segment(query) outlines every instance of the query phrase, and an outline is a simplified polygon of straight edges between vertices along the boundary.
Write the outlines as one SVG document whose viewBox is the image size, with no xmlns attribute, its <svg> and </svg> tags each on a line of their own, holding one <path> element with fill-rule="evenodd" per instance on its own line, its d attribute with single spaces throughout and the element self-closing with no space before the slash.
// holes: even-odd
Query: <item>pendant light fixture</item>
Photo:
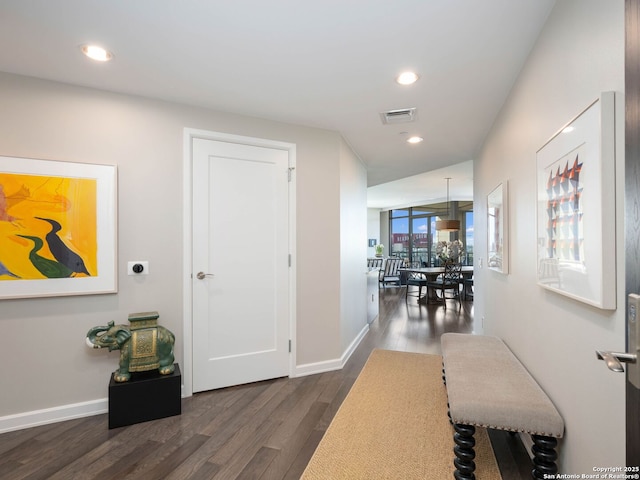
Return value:
<svg viewBox="0 0 640 480">
<path fill-rule="evenodd" d="M 460 230 L 460 221 L 456 219 L 451 219 L 450 216 L 451 214 L 449 196 L 449 182 L 451 178 L 447 176 L 447 219 L 436 221 L 436 231 L 452 232 Z"/>
</svg>

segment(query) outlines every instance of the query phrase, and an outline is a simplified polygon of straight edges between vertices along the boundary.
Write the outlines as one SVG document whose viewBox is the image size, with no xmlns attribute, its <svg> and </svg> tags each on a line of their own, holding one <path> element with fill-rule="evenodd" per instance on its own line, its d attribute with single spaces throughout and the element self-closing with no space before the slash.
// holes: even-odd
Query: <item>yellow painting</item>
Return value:
<svg viewBox="0 0 640 480">
<path fill-rule="evenodd" d="M 11 282 L 27 280 L 94 277 L 98 275 L 97 187 L 97 180 L 92 178 L 78 178 L 59 176 L 6 173 L 0 171 L 0 281 Z"/>
</svg>

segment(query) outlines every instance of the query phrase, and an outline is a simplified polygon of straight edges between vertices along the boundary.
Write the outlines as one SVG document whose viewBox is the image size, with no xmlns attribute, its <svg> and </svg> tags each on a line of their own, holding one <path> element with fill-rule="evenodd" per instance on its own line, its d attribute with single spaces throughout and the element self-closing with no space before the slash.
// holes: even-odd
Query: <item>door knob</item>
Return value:
<svg viewBox="0 0 640 480">
<path fill-rule="evenodd" d="M 604 351 L 596 351 L 597 358 L 600 360 L 604 360 L 606 364 L 609 369 L 615 372 L 623 372 L 625 371 L 622 363 L 637 363 L 637 355 L 625 353 Z"/>
<path fill-rule="evenodd" d="M 213 274 L 208 274 L 201 271 L 196 274 L 197 279 L 203 280 L 204 279 L 207 277 L 212 277 L 215 275 Z"/>
</svg>

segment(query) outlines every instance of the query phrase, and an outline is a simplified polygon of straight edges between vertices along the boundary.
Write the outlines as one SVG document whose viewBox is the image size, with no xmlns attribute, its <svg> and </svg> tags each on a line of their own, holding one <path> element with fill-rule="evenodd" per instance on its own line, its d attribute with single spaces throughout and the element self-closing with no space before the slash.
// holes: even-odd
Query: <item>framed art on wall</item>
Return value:
<svg viewBox="0 0 640 480">
<path fill-rule="evenodd" d="M 115 166 L 65 162 L 12 157 L 0 157 L 0 299 L 34 297 L 113 293 L 117 291 L 116 232 L 116 199 L 117 175 Z"/>
<path fill-rule="evenodd" d="M 615 217 L 615 92 L 606 92 L 552 137 L 537 153 L 537 282 L 543 287 L 602 309 L 616 309 L 616 242 Z"/>
<path fill-rule="evenodd" d="M 488 259 L 488 268 L 497 272 L 505 274 L 509 273 L 508 232 L 508 184 L 505 180 L 487 195 L 487 205 Z"/>
</svg>

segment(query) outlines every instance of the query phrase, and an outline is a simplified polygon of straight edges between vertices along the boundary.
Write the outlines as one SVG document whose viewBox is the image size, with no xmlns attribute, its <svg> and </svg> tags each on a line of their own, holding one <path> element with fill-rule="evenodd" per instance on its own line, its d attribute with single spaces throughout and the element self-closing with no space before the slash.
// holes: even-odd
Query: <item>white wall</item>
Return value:
<svg viewBox="0 0 640 480">
<path fill-rule="evenodd" d="M 613 312 L 600 310 L 536 286 L 536 247 L 535 204 L 536 152 L 562 126 L 583 110 L 604 91 L 624 92 L 624 2 L 620 0 L 559 0 L 542 32 L 486 142 L 474 169 L 476 267 L 483 256 L 486 263 L 486 195 L 503 179 L 509 182 L 509 223 L 511 273 L 507 276 L 476 268 L 475 312 L 477 320 L 484 318 L 484 332 L 502 337 L 526 366 L 557 406 L 565 420 L 566 434 L 560 447 L 559 470 L 564 473 L 593 473 L 593 466 L 625 466 L 624 377 L 608 371 L 603 363 L 596 360 L 595 349 L 624 350 L 624 301 L 623 191 L 624 143 L 617 159 L 618 195 L 617 257 L 618 295 L 618 309 Z M 623 135 L 624 107 L 621 94 L 618 113 L 623 115 L 618 130 Z"/>
<path fill-rule="evenodd" d="M 372 208 L 367 208 L 367 233 L 368 239 L 376 239 L 376 244 L 385 243 L 381 240 L 380 227 L 380 209 Z M 367 247 L 367 257 L 375 257 L 375 247 Z"/>
<path fill-rule="evenodd" d="M 297 366 L 341 359 L 344 332 L 341 328 L 341 218 L 356 210 L 364 219 L 366 203 L 358 193 L 341 207 L 340 196 L 352 188 L 355 194 L 361 190 L 361 171 L 340 180 L 348 150 L 337 132 L 303 127 L 60 84 L 47 81 L 0 73 L 0 155 L 118 165 L 119 182 L 118 263 L 119 294 L 8 300 L 0 300 L 0 325 L 4 339 L 0 354 L 0 389 L 0 423 L 10 415 L 106 399 L 110 373 L 116 368 L 118 353 L 87 349 L 84 338 L 89 328 L 112 321 L 126 323 L 129 312 L 159 310 L 159 322 L 177 334 L 176 361 L 183 362 L 182 307 L 182 172 L 184 127 L 290 142 L 297 145 L 296 181 L 297 185 L 297 333 L 296 344 Z M 127 260 L 149 260 L 151 274 L 144 278 L 126 276 Z M 366 253 L 359 250 L 359 273 L 363 270 Z M 356 312 L 363 317 L 349 321 L 367 322 L 364 307 Z M 360 227 L 364 238 L 367 227 Z M 56 411 L 46 413 L 52 419 Z"/>
<path fill-rule="evenodd" d="M 367 237 L 367 169 L 343 140 L 340 146 L 340 222 L 341 230 L 340 234 L 341 246 L 340 269 L 341 347 L 341 352 L 351 352 L 359 339 L 363 335 L 368 331 L 367 314 L 367 278 L 366 273 Z"/>
</svg>

